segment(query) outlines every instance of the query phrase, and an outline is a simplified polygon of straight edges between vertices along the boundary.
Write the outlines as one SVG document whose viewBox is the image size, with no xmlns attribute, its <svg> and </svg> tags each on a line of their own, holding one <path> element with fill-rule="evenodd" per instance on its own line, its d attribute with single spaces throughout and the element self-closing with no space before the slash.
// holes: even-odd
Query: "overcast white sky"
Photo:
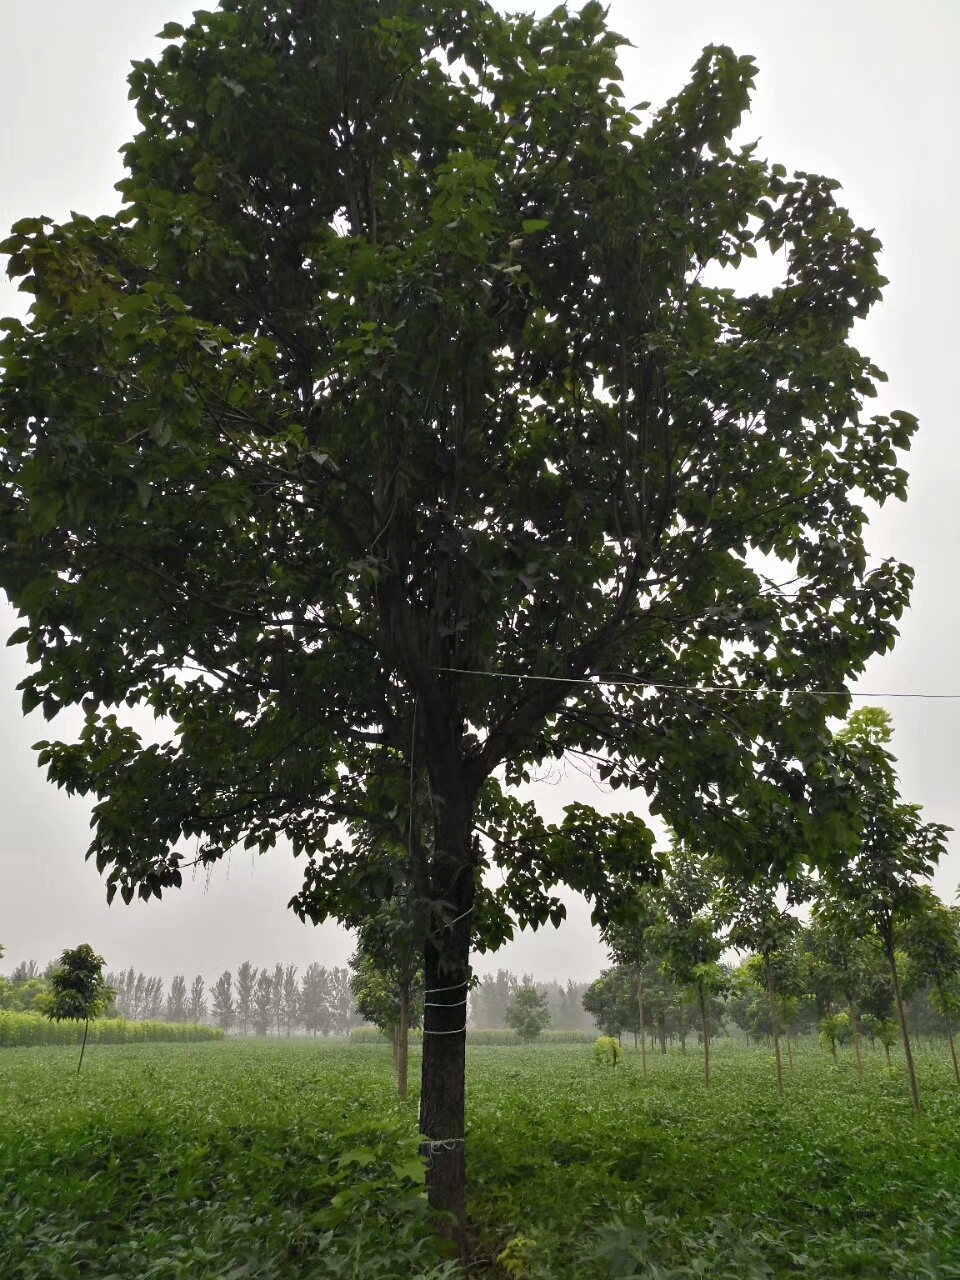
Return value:
<svg viewBox="0 0 960 1280">
<path fill-rule="evenodd" d="M 891 376 L 884 409 L 903 407 L 919 415 L 922 431 L 910 459 L 909 504 L 881 512 L 871 523 L 870 548 L 878 556 L 894 554 L 917 569 L 913 603 L 895 653 L 873 665 L 858 688 L 873 693 L 893 714 L 904 798 L 924 805 L 927 817 L 960 827 L 957 778 L 960 701 L 889 697 L 893 693 L 960 694 L 958 581 L 960 444 L 955 427 L 958 271 L 955 231 L 958 201 L 957 144 L 960 127 L 960 5 L 951 0 L 812 0 L 802 5 L 767 0 L 611 0 L 610 24 L 634 43 L 622 56 L 628 100 L 661 103 L 684 84 L 688 69 L 705 43 L 722 43 L 757 57 L 760 71 L 753 111 L 744 131 L 772 161 L 837 177 L 856 220 L 876 229 L 885 246 L 886 299 L 858 334 L 858 341 Z M 280 851 L 261 860 L 243 854 L 158 903 L 106 907 L 102 882 L 83 856 L 88 840 L 88 807 L 48 787 L 29 747 L 42 736 L 70 734 L 66 716 L 49 727 L 35 716 L 23 720 L 15 687 L 24 672 L 19 650 L 0 650 L 0 940 L 8 948 L 4 968 L 30 956 L 43 960 L 86 939 L 106 956 L 109 967 L 132 966 L 169 977 L 178 970 L 211 978 L 249 957 L 256 965 L 347 962 L 350 938 L 335 926 L 303 927 L 284 906 L 299 882 L 296 864 Z M 125 80 L 130 60 L 159 51 L 154 35 L 168 19 L 186 21 L 196 4 L 175 0 L 0 0 L 0 235 L 18 217 L 43 214 L 62 220 L 73 209 L 90 215 L 115 209 L 120 146 L 136 129 Z M 481 971 L 501 965 L 545 977 L 593 979 L 606 957 L 582 903 L 571 900 L 570 919 L 560 930 L 525 936 L 477 965 Z M 577 773 L 537 788 L 545 809 L 553 813 L 574 799 L 608 801 Z M 960 835 L 935 881 L 941 894 L 952 899 L 960 876 Z M 24 298 L 0 282 L 0 315 L 23 314 Z M 0 637 L 12 630 L 12 610 L 0 604 Z"/>
</svg>

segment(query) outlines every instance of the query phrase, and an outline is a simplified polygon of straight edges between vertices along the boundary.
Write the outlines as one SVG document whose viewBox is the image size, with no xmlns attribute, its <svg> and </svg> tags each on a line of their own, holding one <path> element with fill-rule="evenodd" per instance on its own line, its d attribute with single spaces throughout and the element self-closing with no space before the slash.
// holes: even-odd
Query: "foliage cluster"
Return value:
<svg viewBox="0 0 960 1280">
<path fill-rule="evenodd" d="M 536 1040 L 549 1024 L 550 1012 L 546 993 L 526 984 L 517 988 L 508 1004 L 506 1011 L 506 1024 L 515 1031 L 522 1042 L 531 1043 Z"/>
<path fill-rule="evenodd" d="M 9 975 L 0 974 L 0 1010 L 9 1010 L 25 1012 L 37 1009 L 37 998 L 49 993 L 49 975 L 53 967 L 52 961 L 42 973 L 35 961 L 27 960 L 17 964 Z M 4 951 L 0 946 L 0 957 Z"/>
<path fill-rule="evenodd" d="M 608 1063 L 615 1066 L 621 1061 L 623 1054 L 622 1048 L 618 1041 L 610 1036 L 599 1036 L 594 1045 L 594 1060 L 598 1063 Z"/>
</svg>

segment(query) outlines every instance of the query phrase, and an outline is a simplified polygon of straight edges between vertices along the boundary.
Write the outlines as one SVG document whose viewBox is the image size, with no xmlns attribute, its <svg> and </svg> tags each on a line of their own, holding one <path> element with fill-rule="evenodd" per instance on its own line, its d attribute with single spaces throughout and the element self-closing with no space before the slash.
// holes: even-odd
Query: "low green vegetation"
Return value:
<svg viewBox="0 0 960 1280">
<path fill-rule="evenodd" d="M 714 1048 L 712 1088 L 705 1091 L 697 1053 L 649 1054 L 646 1078 L 631 1045 L 615 1070 L 596 1062 L 590 1045 L 474 1046 L 467 1055 L 471 1274 L 490 1277 L 649 1278 L 871 1277 L 899 1280 L 960 1279 L 960 1095 L 942 1047 L 917 1049 L 925 1112 L 912 1115 L 899 1049 L 889 1071 L 882 1051 L 865 1048 L 863 1081 L 847 1046 L 834 1058 L 810 1037 L 801 1040 L 779 1102 L 768 1049 L 722 1039 Z M 417 1101 L 397 1102 L 390 1045 L 233 1041 L 205 1044 L 104 1045 L 75 1077 L 73 1050 L 54 1046 L 0 1054 L 0 1186 L 0 1274 L 13 1280 L 194 1280 L 353 1277 L 433 1278 L 460 1274 L 428 1229 L 417 1145 Z"/>
<path fill-rule="evenodd" d="M 146 1021 L 133 1022 L 117 1018 L 104 1018 L 90 1024 L 87 1040 L 92 1044 L 133 1044 L 157 1041 L 193 1042 L 222 1039 L 224 1034 L 219 1028 L 203 1025 Z M 46 1045 L 80 1045 L 84 1036 L 84 1026 L 76 1023 L 64 1022 L 56 1023 L 39 1013 L 0 1010 L 0 1048 L 23 1047 Z"/>
</svg>

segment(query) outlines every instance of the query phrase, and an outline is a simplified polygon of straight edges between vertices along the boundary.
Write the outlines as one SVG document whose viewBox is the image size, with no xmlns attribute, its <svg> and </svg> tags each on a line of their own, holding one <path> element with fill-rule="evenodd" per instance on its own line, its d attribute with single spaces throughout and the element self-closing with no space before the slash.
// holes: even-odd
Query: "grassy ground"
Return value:
<svg viewBox="0 0 960 1280">
<path fill-rule="evenodd" d="M 920 1054 L 924 1115 L 913 1117 L 902 1074 L 868 1052 L 863 1085 L 846 1057 L 837 1070 L 817 1048 L 807 1045 L 787 1081 L 787 1100 L 778 1104 L 769 1054 L 728 1045 L 717 1049 L 712 1089 L 704 1093 L 697 1055 L 652 1057 L 646 1080 L 632 1051 L 618 1068 L 594 1065 L 589 1047 L 476 1048 L 469 1051 L 468 1122 L 475 1272 L 493 1277 L 708 1277 L 713 1280 L 798 1276 L 960 1280 L 960 1099 L 943 1052 Z M 402 1109 L 393 1101 L 389 1052 L 377 1046 L 228 1042 L 93 1047 L 77 1079 L 74 1051 L 57 1047 L 4 1050 L 0 1058 L 0 1274 L 6 1280 L 254 1280 L 349 1276 L 369 1280 L 453 1274 L 426 1228 L 416 1153 L 416 1101 Z"/>
</svg>

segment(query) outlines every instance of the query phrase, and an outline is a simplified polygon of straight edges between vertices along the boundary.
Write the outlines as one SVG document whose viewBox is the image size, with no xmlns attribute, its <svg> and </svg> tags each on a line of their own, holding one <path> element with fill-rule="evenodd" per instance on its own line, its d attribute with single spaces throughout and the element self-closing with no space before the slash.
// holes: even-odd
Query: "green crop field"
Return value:
<svg viewBox="0 0 960 1280">
<path fill-rule="evenodd" d="M 589 1046 L 475 1047 L 468 1052 L 468 1142 L 474 1274 L 502 1277 L 707 1277 L 711 1280 L 791 1277 L 960 1278 L 960 1099 L 944 1052 L 933 1048 L 918 1057 L 925 1112 L 915 1119 L 899 1068 L 888 1073 L 881 1054 L 868 1052 L 862 1085 L 845 1057 L 837 1070 L 813 1044 L 804 1045 L 778 1105 L 769 1054 L 725 1043 L 716 1048 L 714 1084 L 704 1092 L 697 1054 L 652 1057 L 646 1080 L 631 1047 L 618 1067 L 595 1065 Z M 227 1041 L 195 1044 L 94 1045 L 77 1078 L 75 1049 L 56 1046 L 0 1051 L 0 1275 L 6 1280 L 222 1280 L 335 1277 L 411 1279 L 459 1274 L 429 1233 L 420 1185 L 415 1098 L 403 1109 L 393 1100 L 390 1052 L 382 1046 Z"/>
</svg>

